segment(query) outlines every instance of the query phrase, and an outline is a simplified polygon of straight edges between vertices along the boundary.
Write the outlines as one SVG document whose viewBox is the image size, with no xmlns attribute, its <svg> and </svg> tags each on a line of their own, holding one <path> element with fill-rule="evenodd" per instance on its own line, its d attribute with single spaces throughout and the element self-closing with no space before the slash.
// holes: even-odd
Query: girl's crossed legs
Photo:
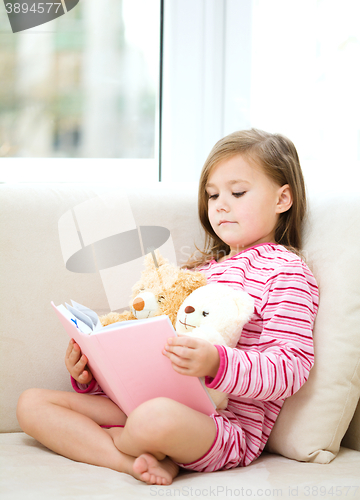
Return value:
<svg viewBox="0 0 360 500">
<path fill-rule="evenodd" d="M 76 461 L 109 468 L 121 472 L 125 472 L 149 484 L 171 484 L 172 480 L 178 473 L 178 467 L 174 462 L 191 463 L 203 456 L 211 448 L 216 436 L 216 426 L 212 418 L 167 398 L 158 398 L 145 402 L 133 411 L 128 417 L 107 397 L 41 389 L 30 389 L 22 394 L 18 402 L 17 415 L 20 425 L 25 432 L 55 452 Z M 102 425 L 124 425 L 124 428 L 118 427 L 103 430 Z"/>
</svg>

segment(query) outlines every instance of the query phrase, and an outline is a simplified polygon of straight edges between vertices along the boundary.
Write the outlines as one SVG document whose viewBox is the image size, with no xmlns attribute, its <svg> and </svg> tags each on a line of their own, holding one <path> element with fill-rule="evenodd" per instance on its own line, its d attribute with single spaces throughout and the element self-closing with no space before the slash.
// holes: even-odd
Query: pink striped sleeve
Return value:
<svg viewBox="0 0 360 500">
<path fill-rule="evenodd" d="M 316 283 L 308 269 L 301 261 L 276 268 L 265 284 L 259 308 L 259 319 L 262 323 L 262 332 L 257 341 L 245 348 L 237 348 L 233 349 L 222 346 L 217 346 L 220 357 L 220 367 L 215 379 L 205 378 L 207 386 L 236 396 L 265 401 L 272 401 L 285 399 L 297 391 L 307 379 L 314 360 L 312 333 L 314 321 L 318 305 L 318 295 Z"/>
</svg>

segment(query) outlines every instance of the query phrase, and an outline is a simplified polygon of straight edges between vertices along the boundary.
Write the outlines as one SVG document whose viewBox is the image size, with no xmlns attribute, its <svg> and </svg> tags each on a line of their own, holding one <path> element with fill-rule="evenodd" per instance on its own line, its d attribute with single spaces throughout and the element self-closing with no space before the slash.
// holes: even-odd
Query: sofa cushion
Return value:
<svg viewBox="0 0 360 500">
<path fill-rule="evenodd" d="M 190 499 L 203 498 L 226 499 L 238 499 L 259 497 L 279 499 L 294 498 L 301 500 L 312 498 L 342 498 L 357 498 L 360 491 L 358 477 L 360 466 L 360 453 L 343 447 L 336 460 L 325 467 L 318 464 L 301 463 L 265 453 L 257 460 L 247 467 L 209 473 L 196 473 L 183 470 L 170 486 L 149 486 L 128 475 L 105 468 L 74 462 L 50 451 L 24 433 L 0 434 L 1 477 L 0 490 L 3 498 L 15 500 L 33 499 L 40 500 L 74 499 L 79 500 L 110 500 L 120 498 L 131 500 L 158 498 Z"/>
<path fill-rule="evenodd" d="M 328 463 L 336 456 L 342 439 L 355 411 L 360 395 L 360 261 L 359 257 L 360 239 L 360 195 L 347 193 L 342 195 L 331 195 L 314 196 L 310 198 L 309 217 L 305 229 L 304 255 L 318 282 L 320 293 L 320 304 L 314 330 L 315 362 L 308 381 L 294 396 L 286 400 L 268 442 L 267 449 L 293 459 L 321 463 Z"/>
</svg>

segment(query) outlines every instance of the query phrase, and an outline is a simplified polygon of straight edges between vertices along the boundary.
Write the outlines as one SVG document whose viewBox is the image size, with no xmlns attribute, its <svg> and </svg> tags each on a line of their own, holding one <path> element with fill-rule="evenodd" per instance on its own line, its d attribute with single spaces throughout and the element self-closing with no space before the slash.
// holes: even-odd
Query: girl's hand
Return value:
<svg viewBox="0 0 360 500">
<path fill-rule="evenodd" d="M 83 384 L 88 384 L 93 379 L 93 375 L 87 366 L 88 361 L 85 355 L 82 355 L 80 348 L 73 339 L 71 339 L 68 346 L 66 353 L 65 360 L 65 364 L 70 374 L 78 383 Z"/>
<path fill-rule="evenodd" d="M 200 377 L 209 376 L 215 378 L 220 364 L 220 359 L 218 351 L 214 345 L 207 341 L 202 339 L 183 336 L 169 338 L 163 352 L 163 354 L 169 358 L 175 371 L 181 374 Z"/>
</svg>

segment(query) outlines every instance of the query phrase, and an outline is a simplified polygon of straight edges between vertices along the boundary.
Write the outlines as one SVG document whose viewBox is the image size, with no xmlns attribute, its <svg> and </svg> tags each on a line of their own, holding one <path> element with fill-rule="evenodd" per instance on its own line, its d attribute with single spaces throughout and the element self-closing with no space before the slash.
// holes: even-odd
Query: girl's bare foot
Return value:
<svg viewBox="0 0 360 500">
<path fill-rule="evenodd" d="M 177 476 L 179 468 L 171 459 L 167 457 L 164 460 L 158 461 L 152 454 L 144 453 L 135 460 L 133 466 L 135 477 L 140 477 L 141 480 L 148 484 L 165 485 L 171 485 L 173 478 Z"/>
</svg>

